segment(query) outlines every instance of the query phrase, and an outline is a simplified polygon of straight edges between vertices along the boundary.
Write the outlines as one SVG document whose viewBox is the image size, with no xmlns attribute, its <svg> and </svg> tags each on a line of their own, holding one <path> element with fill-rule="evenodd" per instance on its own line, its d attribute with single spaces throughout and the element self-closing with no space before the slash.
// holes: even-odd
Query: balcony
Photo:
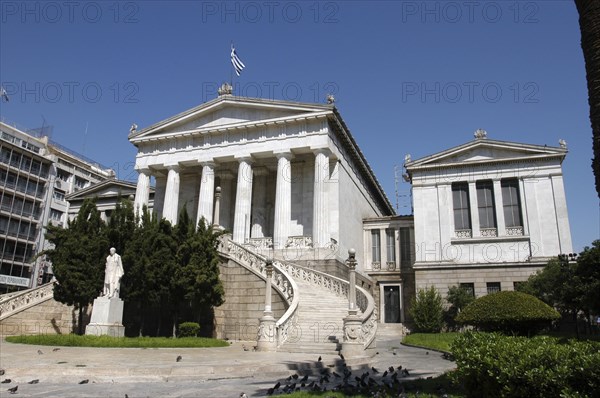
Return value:
<svg viewBox="0 0 600 398">
<path fill-rule="evenodd" d="M 513 227 L 507 227 L 506 230 L 506 235 L 511 236 L 523 236 L 524 234 L 523 227 L 521 226 L 515 226 Z"/>
<path fill-rule="evenodd" d="M 466 229 L 462 230 L 455 230 L 455 238 L 462 239 L 467 239 L 472 237 L 472 230 L 470 229 Z"/>
<path fill-rule="evenodd" d="M 496 237 L 498 236 L 497 229 L 495 228 L 482 228 L 481 227 L 480 232 L 481 237 Z"/>
</svg>

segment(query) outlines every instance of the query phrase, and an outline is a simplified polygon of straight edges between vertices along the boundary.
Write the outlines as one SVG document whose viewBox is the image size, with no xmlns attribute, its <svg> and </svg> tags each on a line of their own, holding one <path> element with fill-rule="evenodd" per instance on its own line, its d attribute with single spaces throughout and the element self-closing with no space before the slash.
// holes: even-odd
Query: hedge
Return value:
<svg viewBox="0 0 600 398">
<path fill-rule="evenodd" d="M 451 347 L 458 368 L 453 373 L 453 378 L 464 386 L 469 397 L 533 398 L 562 397 L 600 397 L 600 342 L 591 342 L 569 341 L 561 344 L 558 339 L 546 336 L 539 336 L 532 338 L 517 336 L 508 336 L 497 333 L 466 332 L 455 339 Z"/>
</svg>

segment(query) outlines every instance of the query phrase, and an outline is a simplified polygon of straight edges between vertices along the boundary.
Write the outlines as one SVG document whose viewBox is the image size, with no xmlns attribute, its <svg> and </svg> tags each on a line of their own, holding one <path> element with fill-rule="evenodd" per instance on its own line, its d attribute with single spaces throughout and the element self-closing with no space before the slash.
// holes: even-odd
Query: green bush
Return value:
<svg viewBox="0 0 600 398">
<path fill-rule="evenodd" d="M 458 336 L 450 346 L 456 362 L 457 368 L 452 374 L 455 380 L 463 385 L 469 397 L 533 398 L 538 397 L 600 397 L 600 344 L 596 342 L 581 342 L 572 340 L 561 344 L 558 339 L 545 336 L 531 338 L 516 336 L 507 336 L 497 333 L 484 333 L 468 332 Z"/>
<path fill-rule="evenodd" d="M 475 300 L 475 298 L 470 291 L 463 287 L 459 286 L 450 286 L 445 300 L 451 305 L 444 311 L 443 319 L 449 331 L 457 331 L 459 328 L 455 319 L 458 313 L 459 313 L 467 306 Z"/>
<path fill-rule="evenodd" d="M 198 334 L 200 330 L 200 326 L 198 323 L 194 322 L 184 322 L 180 324 L 179 325 L 179 330 L 178 337 L 197 337 Z"/>
<path fill-rule="evenodd" d="M 443 312 L 442 297 L 434 286 L 432 286 L 428 289 L 419 289 L 417 293 L 416 297 L 413 301 L 410 312 L 414 322 L 416 332 L 431 333 L 438 333 L 442 330 L 443 324 Z"/>
<path fill-rule="evenodd" d="M 455 319 L 458 323 L 471 325 L 483 331 L 496 331 L 507 333 L 525 335 L 533 334 L 546 327 L 550 326 L 551 322 L 560 318 L 560 314 L 555 310 L 535 297 L 524 293 L 512 291 L 504 291 L 484 296 L 477 299 L 460 312 Z"/>
</svg>

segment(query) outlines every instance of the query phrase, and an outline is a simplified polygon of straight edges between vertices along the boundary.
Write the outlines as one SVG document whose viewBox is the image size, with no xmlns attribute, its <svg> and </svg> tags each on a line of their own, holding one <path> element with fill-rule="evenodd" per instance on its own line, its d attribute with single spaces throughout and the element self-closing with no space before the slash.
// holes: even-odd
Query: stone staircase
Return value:
<svg viewBox="0 0 600 398">
<path fill-rule="evenodd" d="M 281 351 L 292 352 L 299 352 L 321 354 L 338 354 L 343 340 L 343 318 L 347 315 L 348 299 L 325 289 L 321 289 L 299 279 L 295 279 L 298 286 L 300 299 L 296 327 L 286 343 L 282 346 Z"/>
</svg>

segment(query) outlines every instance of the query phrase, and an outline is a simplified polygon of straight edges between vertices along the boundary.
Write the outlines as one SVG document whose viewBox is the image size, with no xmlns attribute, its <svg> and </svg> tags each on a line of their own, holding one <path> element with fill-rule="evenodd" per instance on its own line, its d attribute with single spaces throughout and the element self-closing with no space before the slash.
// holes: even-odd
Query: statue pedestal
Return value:
<svg viewBox="0 0 600 398">
<path fill-rule="evenodd" d="M 98 297 L 94 300 L 90 324 L 87 325 L 85 335 L 108 335 L 114 337 L 124 337 L 124 332 L 125 328 L 122 324 L 122 320 L 124 303 L 121 299 L 117 298 Z"/>
</svg>

